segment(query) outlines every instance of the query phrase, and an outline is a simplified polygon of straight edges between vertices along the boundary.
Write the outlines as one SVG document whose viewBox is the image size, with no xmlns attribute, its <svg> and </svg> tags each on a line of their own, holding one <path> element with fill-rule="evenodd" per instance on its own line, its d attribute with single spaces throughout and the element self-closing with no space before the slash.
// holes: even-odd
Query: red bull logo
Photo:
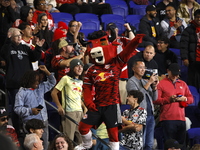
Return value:
<svg viewBox="0 0 200 150">
<path fill-rule="evenodd" d="M 113 72 L 102 72 L 98 74 L 95 79 L 95 82 L 104 81 L 109 78 L 115 76 L 111 73 Z"/>
<path fill-rule="evenodd" d="M 73 91 L 82 92 L 82 89 L 79 87 L 75 87 L 74 86 Z"/>
</svg>

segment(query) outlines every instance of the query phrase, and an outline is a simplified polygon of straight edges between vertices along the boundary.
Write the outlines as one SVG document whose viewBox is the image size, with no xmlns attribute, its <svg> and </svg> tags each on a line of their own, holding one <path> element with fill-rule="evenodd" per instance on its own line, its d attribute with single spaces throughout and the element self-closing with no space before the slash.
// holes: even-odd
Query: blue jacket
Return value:
<svg viewBox="0 0 200 150">
<path fill-rule="evenodd" d="M 45 104 L 44 95 L 45 93 L 49 91 L 55 86 L 56 82 L 56 80 L 53 74 L 52 74 L 47 77 L 47 81 L 40 83 L 37 89 L 33 90 L 29 88 L 25 88 L 21 87 L 16 95 L 14 109 L 15 113 L 19 115 L 23 122 L 25 122 L 31 119 L 39 119 L 45 121 L 47 121 L 48 118 L 47 113 L 47 109 Z M 37 107 L 38 105 L 42 105 L 43 107 L 39 114 L 35 115 L 32 114 L 32 110 L 30 109 Z"/>
</svg>

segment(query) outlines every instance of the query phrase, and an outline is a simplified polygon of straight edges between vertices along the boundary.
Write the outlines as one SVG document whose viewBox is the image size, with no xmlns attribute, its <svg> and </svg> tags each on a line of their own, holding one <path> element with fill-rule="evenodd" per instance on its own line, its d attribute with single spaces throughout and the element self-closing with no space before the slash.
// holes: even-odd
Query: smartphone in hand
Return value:
<svg viewBox="0 0 200 150">
<path fill-rule="evenodd" d="M 43 109 L 43 106 L 41 105 L 39 105 L 35 108 L 42 109 Z"/>
</svg>

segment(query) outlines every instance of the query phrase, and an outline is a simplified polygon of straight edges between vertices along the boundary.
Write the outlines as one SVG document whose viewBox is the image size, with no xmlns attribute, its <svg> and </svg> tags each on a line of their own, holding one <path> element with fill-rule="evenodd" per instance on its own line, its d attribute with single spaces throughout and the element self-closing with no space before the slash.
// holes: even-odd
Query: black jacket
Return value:
<svg viewBox="0 0 200 150">
<path fill-rule="evenodd" d="M 154 56 L 154 60 L 157 62 L 158 66 L 158 72 L 159 76 L 163 74 L 166 74 L 167 72 L 167 70 L 170 64 L 173 63 L 178 63 L 178 58 L 176 54 L 170 50 L 169 49 L 167 50 L 163 53 L 160 51 L 156 50 L 156 55 Z"/>
<path fill-rule="evenodd" d="M 25 72 L 29 70 L 32 70 L 32 62 L 34 62 L 40 59 L 41 55 L 41 47 L 37 46 L 36 46 L 34 51 L 29 48 L 28 46 L 20 44 L 18 46 L 12 42 L 8 44 L 5 44 L 2 48 L 0 52 L 0 55 L 2 58 L 6 63 L 6 87 L 9 88 L 19 88 L 20 86 L 20 81 Z"/>
<path fill-rule="evenodd" d="M 157 38 L 161 36 L 164 36 L 164 33 L 160 24 L 159 20 L 157 18 L 153 18 L 152 20 L 154 24 L 156 32 L 156 38 L 152 37 L 152 33 L 150 21 L 148 20 L 146 16 L 145 16 L 140 20 L 139 27 L 139 33 L 147 34 L 146 35 L 143 39 L 143 41 L 147 41 L 152 42 L 155 46 L 157 43 Z"/>
<path fill-rule="evenodd" d="M 192 24 L 186 28 L 183 32 L 181 36 L 180 47 L 181 45 L 180 50 L 181 58 L 182 60 L 187 59 L 188 59 L 190 63 L 193 62 L 195 62 L 196 56 L 197 40 L 196 27 Z"/>
</svg>

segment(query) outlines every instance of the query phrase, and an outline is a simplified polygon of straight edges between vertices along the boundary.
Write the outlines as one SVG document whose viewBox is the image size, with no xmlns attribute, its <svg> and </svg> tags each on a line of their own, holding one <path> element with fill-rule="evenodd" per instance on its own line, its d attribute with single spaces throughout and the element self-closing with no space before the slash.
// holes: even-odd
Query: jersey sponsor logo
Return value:
<svg viewBox="0 0 200 150">
<path fill-rule="evenodd" d="M 98 74 L 95 78 L 95 82 L 104 81 L 109 78 L 114 76 L 112 72 L 113 71 L 109 72 L 102 72 Z"/>
<path fill-rule="evenodd" d="M 74 86 L 73 91 L 82 92 L 82 89 L 79 87 L 75 87 Z"/>
</svg>

